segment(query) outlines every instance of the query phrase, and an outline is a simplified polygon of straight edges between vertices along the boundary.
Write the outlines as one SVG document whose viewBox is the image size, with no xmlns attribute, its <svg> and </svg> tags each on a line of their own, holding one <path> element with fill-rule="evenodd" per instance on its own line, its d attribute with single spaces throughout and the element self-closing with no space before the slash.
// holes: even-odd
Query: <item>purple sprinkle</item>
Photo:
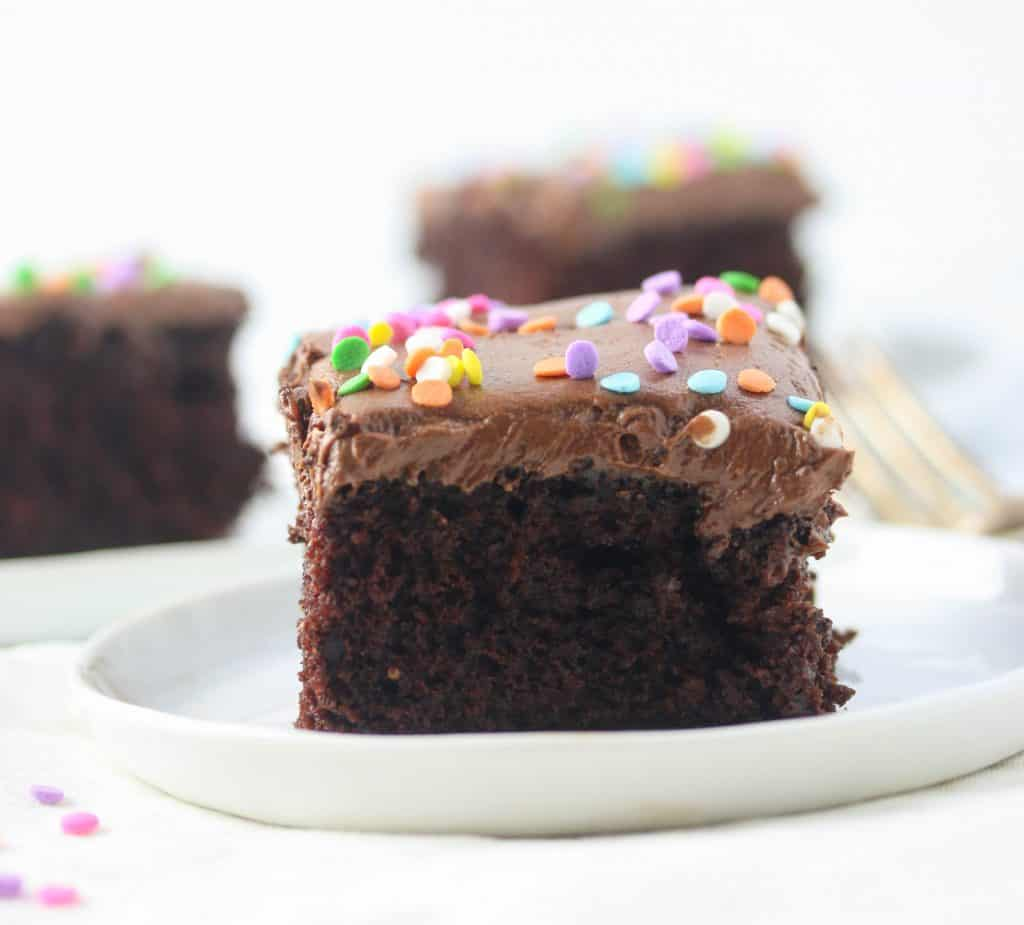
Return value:
<svg viewBox="0 0 1024 925">
<path fill-rule="evenodd" d="M 568 376 L 573 379 L 588 379 L 593 377 L 598 367 L 598 353 L 594 344 L 586 340 L 575 340 L 567 348 L 565 354 L 565 363 Z"/>
<path fill-rule="evenodd" d="M 675 373 L 678 369 L 678 363 L 672 352 L 665 344 L 658 340 L 653 340 L 646 345 L 643 352 L 648 362 L 654 370 L 660 373 Z"/>
<path fill-rule="evenodd" d="M 529 319 L 529 313 L 523 310 L 508 308 L 492 308 L 488 316 L 488 329 L 494 333 L 515 331 Z"/>
<path fill-rule="evenodd" d="M 442 337 L 446 340 L 452 338 L 459 340 L 465 348 L 475 349 L 475 341 L 467 333 L 455 328 L 447 327 L 442 333 Z"/>
<path fill-rule="evenodd" d="M 706 295 L 717 290 L 731 295 L 735 295 L 733 287 L 726 282 L 716 277 L 705 276 L 700 278 L 694 285 L 694 291 L 700 295 Z"/>
<path fill-rule="evenodd" d="M 654 292 L 664 296 L 674 295 L 682 289 L 682 281 L 681 274 L 674 270 L 670 270 L 657 273 L 643 280 L 642 289 L 646 292 Z"/>
<path fill-rule="evenodd" d="M 762 323 L 764 320 L 764 314 L 757 306 L 751 303 L 741 303 L 739 307 L 752 317 L 757 323 Z"/>
<path fill-rule="evenodd" d="M 49 805 L 55 805 L 61 803 L 64 798 L 64 793 L 61 789 L 49 785 L 35 784 L 30 787 L 30 792 L 34 799 L 42 804 Z"/>
<path fill-rule="evenodd" d="M 640 323 L 646 321 L 658 306 L 661 300 L 661 296 L 657 292 L 651 291 L 645 291 L 636 298 L 628 307 L 626 313 L 626 317 L 629 322 Z"/>
<path fill-rule="evenodd" d="M 400 343 L 403 342 L 417 330 L 418 326 L 418 322 L 412 314 L 400 312 L 393 312 L 385 315 L 385 320 L 391 325 L 393 332 L 395 341 Z"/>
<path fill-rule="evenodd" d="M 371 342 L 368 335 L 362 327 L 355 325 L 349 325 L 339 328 L 335 333 L 332 340 L 332 349 L 341 341 L 349 337 L 360 337 L 368 344 Z"/>
<path fill-rule="evenodd" d="M 17 898 L 22 894 L 23 884 L 22 878 L 16 875 L 0 873 L 0 898 L 9 899 Z"/>
<path fill-rule="evenodd" d="M 136 258 L 129 259 L 114 261 L 103 266 L 98 275 L 98 289 L 103 292 L 113 292 L 133 286 L 138 284 L 142 276 L 142 262 Z"/>
<path fill-rule="evenodd" d="M 702 322 L 688 319 L 686 322 L 688 337 L 698 341 L 717 343 L 718 337 L 716 329 Z"/>
<path fill-rule="evenodd" d="M 661 342 L 673 353 L 681 352 L 686 348 L 688 340 L 687 319 L 677 313 L 671 313 L 660 318 L 654 328 L 654 335 L 656 340 Z"/>
</svg>

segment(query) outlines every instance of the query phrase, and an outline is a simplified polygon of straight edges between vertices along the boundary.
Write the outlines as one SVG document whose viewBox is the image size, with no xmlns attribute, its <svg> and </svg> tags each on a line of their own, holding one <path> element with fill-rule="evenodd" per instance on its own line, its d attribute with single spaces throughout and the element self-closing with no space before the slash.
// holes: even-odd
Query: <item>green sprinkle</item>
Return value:
<svg viewBox="0 0 1024 925">
<path fill-rule="evenodd" d="M 91 294 L 94 290 L 94 280 L 91 272 L 87 270 L 80 270 L 72 274 L 70 282 L 70 288 L 75 294 L 86 295 Z"/>
<path fill-rule="evenodd" d="M 749 145 L 743 137 L 731 132 L 717 132 L 709 141 L 707 146 L 710 155 L 717 168 L 727 170 L 742 166 L 749 156 Z"/>
<path fill-rule="evenodd" d="M 145 259 L 143 267 L 143 286 L 148 289 L 159 289 L 176 281 L 177 275 L 159 261 L 152 259 Z"/>
<path fill-rule="evenodd" d="M 750 294 L 756 293 L 759 287 L 761 281 L 759 277 L 744 271 L 736 270 L 730 270 L 720 274 L 719 278 L 733 287 L 734 291 Z"/>
<path fill-rule="evenodd" d="M 332 348 L 331 361 L 334 368 L 339 371 L 351 371 L 358 370 L 369 355 L 369 346 L 363 338 L 356 336 L 350 336 L 342 339 Z"/>
<path fill-rule="evenodd" d="M 337 393 L 338 397 L 349 395 L 369 388 L 371 381 L 368 373 L 360 373 L 346 381 L 338 388 Z"/>
<path fill-rule="evenodd" d="M 28 263 L 22 263 L 15 268 L 12 275 L 12 286 L 16 293 L 23 294 L 30 294 L 38 289 L 40 280 L 38 272 L 32 264 Z"/>
</svg>

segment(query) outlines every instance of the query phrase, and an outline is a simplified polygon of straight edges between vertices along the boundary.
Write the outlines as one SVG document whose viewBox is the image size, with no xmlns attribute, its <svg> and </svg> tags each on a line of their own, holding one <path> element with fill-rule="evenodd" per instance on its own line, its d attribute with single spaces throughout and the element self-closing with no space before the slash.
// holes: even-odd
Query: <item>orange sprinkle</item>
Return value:
<svg viewBox="0 0 1024 925">
<path fill-rule="evenodd" d="M 684 313 L 691 315 L 699 315 L 703 313 L 703 296 L 697 294 L 681 295 L 671 304 L 672 311 Z"/>
<path fill-rule="evenodd" d="M 393 368 L 384 366 L 373 366 L 367 368 L 366 372 L 370 380 L 375 387 L 385 390 L 393 390 L 399 388 L 401 382 L 401 378 Z"/>
<path fill-rule="evenodd" d="M 460 357 L 464 346 L 460 339 L 452 337 L 445 340 L 440 351 L 440 356 L 453 356 Z"/>
<path fill-rule="evenodd" d="M 425 346 L 416 349 L 407 357 L 405 365 L 405 371 L 408 376 L 414 377 L 427 358 L 436 354 L 434 349 Z"/>
<path fill-rule="evenodd" d="M 317 413 L 323 414 L 335 404 L 335 388 L 327 381 L 320 379 L 310 379 L 307 385 L 307 390 L 312 406 Z"/>
<path fill-rule="evenodd" d="M 439 380 L 425 380 L 417 382 L 412 388 L 411 395 L 413 403 L 426 407 L 443 407 L 448 405 L 452 402 L 453 396 L 452 388 L 447 381 Z"/>
<path fill-rule="evenodd" d="M 716 329 L 723 342 L 735 344 L 748 344 L 756 332 L 757 326 L 752 316 L 741 308 L 729 308 L 716 321 Z"/>
<path fill-rule="evenodd" d="M 485 337 L 490 334 L 488 327 L 470 319 L 464 319 L 457 324 L 458 329 L 466 333 L 476 336 Z"/>
<path fill-rule="evenodd" d="M 48 293 L 63 293 L 68 291 L 71 286 L 71 277 L 67 274 L 59 274 L 44 280 L 41 286 L 42 291 Z"/>
<path fill-rule="evenodd" d="M 787 300 L 792 300 L 794 297 L 792 290 L 781 278 L 774 276 L 768 276 L 763 278 L 759 286 L 758 293 L 759 297 L 773 305 L 775 305 Z"/>
<path fill-rule="evenodd" d="M 551 356 L 536 362 L 533 368 L 534 375 L 539 378 L 562 378 L 568 376 L 564 356 Z"/>
<path fill-rule="evenodd" d="M 516 330 L 520 334 L 529 334 L 537 332 L 548 331 L 554 330 L 557 325 L 557 318 L 553 316 L 542 316 L 527 321 Z"/>
<path fill-rule="evenodd" d="M 770 375 L 756 368 L 748 368 L 741 371 L 737 377 L 737 383 L 740 388 L 748 392 L 766 394 L 772 392 L 776 386 L 776 382 Z"/>
</svg>

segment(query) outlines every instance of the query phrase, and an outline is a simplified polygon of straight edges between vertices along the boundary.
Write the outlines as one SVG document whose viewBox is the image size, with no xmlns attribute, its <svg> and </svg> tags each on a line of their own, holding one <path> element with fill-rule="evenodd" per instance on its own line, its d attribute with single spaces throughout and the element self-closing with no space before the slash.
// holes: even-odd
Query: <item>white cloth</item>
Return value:
<svg viewBox="0 0 1024 925">
<path fill-rule="evenodd" d="M 30 898 L 0 902 L 0 921 L 6 925 L 60 921 L 160 925 L 190 921 L 325 925 L 365 923 L 584 923 L 739 922 L 745 923 L 986 922 L 1019 922 L 1024 890 L 1019 870 L 1018 833 L 1024 829 L 1024 757 L 1019 756 L 982 773 L 925 791 L 824 812 L 666 833 L 591 838 L 510 840 L 474 837 L 387 836 L 279 829 L 221 815 L 181 803 L 115 771 L 76 728 L 65 682 L 75 645 L 43 644 L 0 650 L 0 873 L 20 873 L 31 889 L 50 882 L 78 887 L 83 901 L 76 910 L 49 911 Z M 27 792 L 32 783 L 51 783 L 66 790 L 69 807 L 96 812 L 103 825 L 97 836 L 76 839 L 60 833 L 61 808 L 36 805 Z"/>
</svg>

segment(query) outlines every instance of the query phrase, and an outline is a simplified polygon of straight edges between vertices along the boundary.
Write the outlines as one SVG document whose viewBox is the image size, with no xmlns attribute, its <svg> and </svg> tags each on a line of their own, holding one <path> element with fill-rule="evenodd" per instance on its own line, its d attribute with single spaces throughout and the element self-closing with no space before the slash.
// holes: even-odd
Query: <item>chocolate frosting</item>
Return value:
<svg viewBox="0 0 1024 925">
<path fill-rule="evenodd" d="M 698 487 L 704 504 L 699 528 L 704 535 L 722 535 L 785 514 L 814 517 L 851 470 L 852 452 L 821 447 L 802 426 L 802 416 L 786 404 L 790 394 L 822 400 L 820 384 L 803 348 L 790 346 L 761 325 L 747 346 L 690 341 L 674 374 L 656 374 L 641 353 L 653 336 L 651 325 L 626 322 L 625 310 L 637 292 L 575 298 L 534 307 L 530 312 L 559 318 L 555 331 L 526 335 L 511 333 L 475 339 L 485 375 L 483 387 L 458 386 L 452 405 L 437 410 L 412 404 L 407 383 L 395 391 L 369 390 L 340 398 L 323 414 L 313 411 L 306 389 L 311 378 L 338 384 L 351 375 L 334 372 L 329 360 L 331 332 L 306 335 L 280 375 L 281 397 L 301 488 L 326 507 L 338 491 L 381 478 L 415 483 L 420 477 L 469 489 L 496 478 L 508 466 L 542 477 L 559 476 L 589 465 L 626 474 L 671 479 Z M 537 379 L 531 370 L 538 359 L 560 354 L 576 338 L 594 342 L 601 358 L 595 380 Z M 697 446 L 682 430 L 697 413 L 716 408 L 731 419 L 731 435 L 721 447 L 709 450 Z M 600 327 L 577 329 L 573 320 L 578 309 L 594 299 L 608 300 L 615 310 L 615 320 Z M 686 378 L 705 367 L 723 370 L 729 378 L 724 393 L 708 396 L 689 391 Z M 768 372 L 778 384 L 771 394 L 752 394 L 738 389 L 737 373 L 750 366 Z M 630 396 L 602 390 L 599 378 L 620 370 L 637 372 L 642 388 Z M 671 299 L 664 299 L 658 313 L 667 311 Z"/>
</svg>

